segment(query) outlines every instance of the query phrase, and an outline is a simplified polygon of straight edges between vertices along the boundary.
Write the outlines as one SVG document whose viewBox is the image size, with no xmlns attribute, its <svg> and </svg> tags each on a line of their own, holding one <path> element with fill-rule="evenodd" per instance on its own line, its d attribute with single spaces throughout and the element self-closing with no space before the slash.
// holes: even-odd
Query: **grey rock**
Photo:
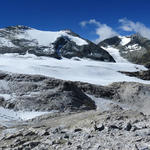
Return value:
<svg viewBox="0 0 150 150">
<path fill-rule="evenodd" d="M 1 100 L 2 106 L 9 109 L 20 110 L 25 110 L 30 111 L 34 110 L 39 111 L 52 111 L 50 110 L 66 111 L 87 110 L 96 109 L 96 106 L 94 101 L 78 88 L 76 84 L 72 82 L 68 81 L 57 80 L 42 76 L 37 76 L 23 75 L 11 74 L 13 75 L 9 75 L 5 76 L 4 80 L 9 84 L 9 89 L 0 89 L 0 92 L 15 93 L 15 99 L 11 99 L 7 101 Z"/>
<path fill-rule="evenodd" d="M 127 124 L 125 128 L 126 131 L 130 131 L 132 127 L 132 126 L 130 122 L 128 123 Z"/>
<path fill-rule="evenodd" d="M 83 129 L 78 128 L 73 131 L 75 132 L 81 132 L 82 130 Z"/>
<path fill-rule="evenodd" d="M 148 70 L 144 71 L 131 72 L 119 71 L 122 73 L 132 77 L 136 77 L 141 79 L 144 80 L 150 80 L 150 70 Z"/>
</svg>

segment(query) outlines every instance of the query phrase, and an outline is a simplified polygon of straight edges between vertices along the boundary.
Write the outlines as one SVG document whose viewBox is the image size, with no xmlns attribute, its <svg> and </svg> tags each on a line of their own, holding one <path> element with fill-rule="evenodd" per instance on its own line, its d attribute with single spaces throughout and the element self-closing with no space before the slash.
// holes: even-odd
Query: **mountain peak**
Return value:
<svg viewBox="0 0 150 150">
<path fill-rule="evenodd" d="M 22 30 L 26 30 L 33 29 L 27 26 L 21 25 L 17 25 L 15 26 L 9 26 L 5 28 L 8 30 L 17 30 L 15 29 Z"/>
<path fill-rule="evenodd" d="M 107 61 L 114 62 L 114 60 L 110 54 L 106 52 L 106 51 L 95 44 L 84 39 L 77 34 L 70 30 L 52 31 L 43 31 L 28 27 L 26 26 L 19 25 L 15 26 L 11 26 L 0 30 L 0 53 L 14 53 L 25 54 L 26 52 L 34 54 L 38 56 L 47 56 L 56 58 L 60 58 L 64 57 L 69 58 L 75 57 L 86 58 L 90 58 L 96 60 Z"/>
</svg>

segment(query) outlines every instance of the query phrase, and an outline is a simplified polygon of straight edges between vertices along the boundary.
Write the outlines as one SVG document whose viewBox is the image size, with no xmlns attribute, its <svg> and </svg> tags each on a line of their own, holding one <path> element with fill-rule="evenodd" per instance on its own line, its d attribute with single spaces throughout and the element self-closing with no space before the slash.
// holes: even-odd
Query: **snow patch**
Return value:
<svg viewBox="0 0 150 150">
<path fill-rule="evenodd" d="M 126 110 L 132 109 L 136 110 L 138 108 L 131 106 L 130 106 L 127 104 L 120 103 L 113 100 L 102 98 L 96 98 L 95 96 L 87 94 L 87 96 L 89 96 L 95 103 L 97 107 L 97 110 L 105 111 L 112 110 L 112 107 L 117 105 Z"/>
<path fill-rule="evenodd" d="M 134 45 L 129 45 L 125 48 L 128 50 L 132 51 L 136 51 L 141 50 L 141 46 L 140 46 L 137 44 L 132 44 Z"/>
<path fill-rule="evenodd" d="M 3 47 L 16 47 L 10 40 L 2 37 L 0 37 L 0 46 Z"/>
<path fill-rule="evenodd" d="M 119 37 L 121 40 L 120 44 L 123 46 L 127 44 L 131 41 L 131 38 L 130 37 L 120 36 Z"/>
<path fill-rule="evenodd" d="M 3 97 L 6 101 L 10 99 L 11 99 L 11 95 L 9 94 L 0 94 L 0 97 Z"/>
<path fill-rule="evenodd" d="M 15 110 L 6 109 L 2 107 L 0 107 L 0 124 L 4 121 L 23 121 L 31 119 L 36 117 L 39 116 L 49 113 L 51 112 L 38 112 L 34 111 L 30 112 L 26 111 L 13 111 Z"/>
<path fill-rule="evenodd" d="M 127 60 L 120 56 L 119 49 L 114 48 L 110 46 L 106 47 L 101 47 L 105 50 L 113 57 L 116 62 L 121 63 L 129 63 Z"/>
</svg>

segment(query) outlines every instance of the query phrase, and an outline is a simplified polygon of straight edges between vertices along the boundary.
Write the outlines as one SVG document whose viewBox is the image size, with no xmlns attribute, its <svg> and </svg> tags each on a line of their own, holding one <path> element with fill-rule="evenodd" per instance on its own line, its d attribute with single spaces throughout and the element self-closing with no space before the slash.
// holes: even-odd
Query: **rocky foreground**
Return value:
<svg viewBox="0 0 150 150">
<path fill-rule="evenodd" d="M 136 150 L 146 150 L 150 149 L 150 116 L 145 115 L 137 111 L 128 110 L 124 110 L 120 107 L 117 106 L 112 108 L 112 110 L 103 112 L 99 111 L 90 111 L 79 113 L 69 113 L 48 115 L 37 118 L 21 125 L 16 126 L 11 128 L 1 127 L 0 145 L 1 149 L 14 149 L 18 150 L 23 149 L 31 149 L 40 150 L 38 149 L 47 150 L 63 149 L 71 150 L 78 149 L 109 150 L 113 150 L 111 149 L 120 150 L 118 149 L 127 150 L 131 149 Z"/>
<path fill-rule="evenodd" d="M 64 81 L 37 75 L 10 74 L 1 72 L 0 75 L 0 94 L 10 95 L 9 100 L 2 96 L 1 95 L 0 102 L 1 107 L 16 111 L 20 110 L 33 111 L 33 110 L 40 111 L 45 111 L 49 112 L 53 110 L 57 110 L 57 112 L 48 114 L 29 120 L 15 123 L 11 125 L 3 124 L 0 125 L 0 149 L 4 149 L 21 150 L 25 149 L 46 150 L 53 150 L 57 149 L 64 150 L 85 149 L 98 150 L 146 150 L 150 149 L 150 113 L 149 109 L 150 103 L 150 85 L 146 85 L 138 83 L 130 83 L 126 82 L 114 83 L 108 86 L 101 86 L 78 82 Z"/>
</svg>

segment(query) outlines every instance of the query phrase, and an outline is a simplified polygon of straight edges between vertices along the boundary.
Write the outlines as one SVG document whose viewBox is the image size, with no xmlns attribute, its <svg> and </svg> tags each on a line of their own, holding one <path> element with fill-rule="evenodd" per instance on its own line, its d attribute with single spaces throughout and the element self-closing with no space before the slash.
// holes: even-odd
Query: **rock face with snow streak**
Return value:
<svg viewBox="0 0 150 150">
<path fill-rule="evenodd" d="M 145 67 L 149 67 L 150 61 L 150 40 L 146 38 L 145 38 L 138 34 L 135 34 L 128 37 L 123 37 L 119 36 L 113 37 L 109 39 L 107 39 L 103 41 L 98 44 L 101 48 L 102 45 L 103 47 L 112 46 L 118 49 L 119 49 L 121 56 L 122 56 L 127 59 L 131 62 L 138 64 L 141 64 L 147 66 Z"/>
<path fill-rule="evenodd" d="M 114 62 L 114 60 L 111 55 L 103 49 L 91 42 L 82 38 L 78 35 L 69 30 L 64 30 L 56 32 L 44 31 L 42 31 L 31 28 L 24 26 L 12 26 L 2 29 L 0 29 L 0 52 L 1 54 L 6 53 L 17 53 L 21 54 L 30 53 L 34 54 L 38 56 L 47 56 L 57 58 L 65 57 L 68 58 L 76 57 L 85 58 L 90 58 L 96 60 L 112 62 Z"/>
</svg>

